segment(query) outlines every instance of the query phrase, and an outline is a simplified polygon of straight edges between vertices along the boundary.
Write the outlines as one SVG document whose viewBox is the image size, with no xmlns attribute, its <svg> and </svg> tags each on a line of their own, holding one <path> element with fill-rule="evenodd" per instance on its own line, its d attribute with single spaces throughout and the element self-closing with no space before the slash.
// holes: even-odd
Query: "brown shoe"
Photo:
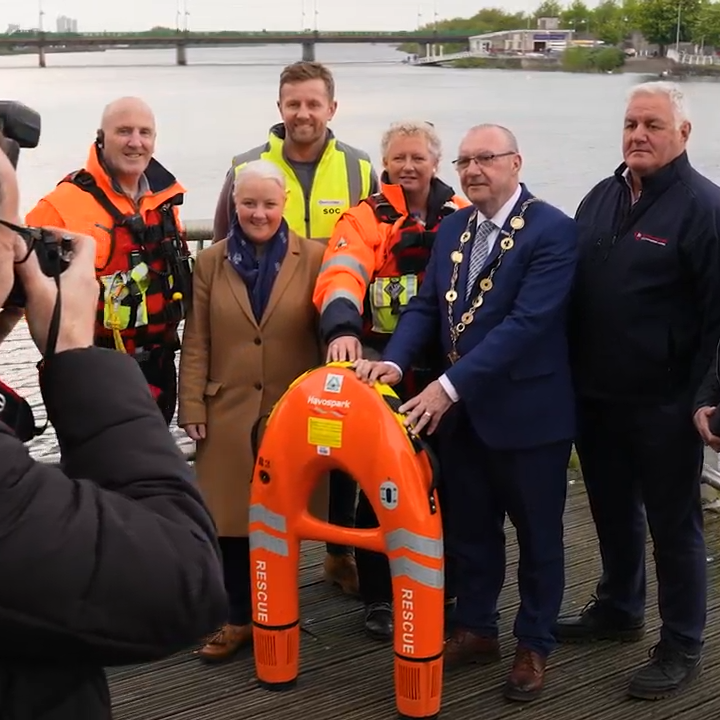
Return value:
<svg viewBox="0 0 720 720">
<path fill-rule="evenodd" d="M 208 638 L 204 646 L 194 652 L 206 663 L 220 663 L 225 662 L 233 658 L 241 648 L 251 644 L 253 639 L 252 628 L 250 624 L 240 626 L 227 624 Z"/>
<path fill-rule="evenodd" d="M 500 661 L 501 656 L 498 638 L 480 636 L 468 630 L 457 628 L 445 642 L 444 647 L 444 668 L 450 670 L 469 664 L 479 664 L 483 665 L 490 664 Z"/>
<path fill-rule="evenodd" d="M 539 654 L 526 648 L 517 646 L 513 667 L 505 686 L 504 694 L 507 699 L 522 702 L 531 701 L 539 697 L 543 689 L 546 664 L 546 658 Z"/>
<path fill-rule="evenodd" d="M 355 559 L 352 554 L 335 555 L 327 554 L 325 559 L 323 568 L 325 581 L 333 585 L 339 586 L 344 594 L 354 596 L 359 596 L 359 584 L 358 573 Z"/>
</svg>

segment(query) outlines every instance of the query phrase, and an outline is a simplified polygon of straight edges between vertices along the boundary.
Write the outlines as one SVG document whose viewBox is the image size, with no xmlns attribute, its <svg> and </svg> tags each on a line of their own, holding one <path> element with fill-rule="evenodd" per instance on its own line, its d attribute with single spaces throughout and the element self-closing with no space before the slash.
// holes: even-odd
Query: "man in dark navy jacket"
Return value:
<svg viewBox="0 0 720 720">
<path fill-rule="evenodd" d="M 614 173 L 591 190 L 576 212 L 580 236 L 580 258 L 572 306 L 571 353 L 579 403 L 577 448 L 599 539 L 603 570 L 594 599 L 579 617 L 562 619 L 556 631 L 561 641 L 639 640 L 643 637 L 646 590 L 645 562 L 646 518 L 653 538 L 662 629 L 649 663 L 635 672 L 628 692 L 637 698 L 660 699 L 683 689 L 699 674 L 706 612 L 706 558 L 700 497 L 702 442 L 693 426 L 694 398 L 720 336 L 720 189 L 691 167 L 685 149 L 691 129 L 680 88 L 671 83 L 657 82 L 634 87 L 625 113 L 623 143 L 624 161 Z"/>
<path fill-rule="evenodd" d="M 519 590 L 522 602 L 515 623 L 517 646 L 513 668 L 505 687 L 506 698 L 522 701 L 535 699 L 543 688 L 546 659 L 554 646 L 553 627 L 561 604 L 564 585 L 563 516 L 567 485 L 566 472 L 575 428 L 574 405 L 566 336 L 566 305 L 572 285 L 576 260 L 576 230 L 574 221 L 555 208 L 535 198 L 519 180 L 521 159 L 515 137 L 507 130 L 494 125 L 472 128 L 461 144 L 457 161 L 462 188 L 474 206 L 456 212 L 441 222 L 422 288 L 403 314 L 380 363 L 357 362 L 360 377 L 396 384 L 426 343 L 439 335 L 448 359 L 444 374 L 401 408 L 414 432 L 439 430 L 442 474 L 446 479 L 448 552 L 457 562 L 457 626 L 445 647 L 446 666 L 499 661 L 497 600 L 505 578 L 505 538 L 503 528 L 506 513 L 517 530 L 520 548 Z"/>
</svg>

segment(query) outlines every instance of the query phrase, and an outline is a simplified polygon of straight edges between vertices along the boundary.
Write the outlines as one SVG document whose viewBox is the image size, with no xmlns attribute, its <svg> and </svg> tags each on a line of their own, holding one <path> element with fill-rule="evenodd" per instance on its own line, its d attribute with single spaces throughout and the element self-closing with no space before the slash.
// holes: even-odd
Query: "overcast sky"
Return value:
<svg viewBox="0 0 720 720">
<path fill-rule="evenodd" d="M 104 0 L 0 0 L 0 31 L 4 32 L 8 24 L 18 24 L 24 27 L 38 27 L 39 4 L 45 12 L 44 29 L 55 30 L 57 16 L 63 15 L 78 19 L 79 31 L 114 31 L 145 30 L 155 25 L 176 26 L 178 2 L 187 4 L 190 28 L 198 30 L 223 30 L 300 29 L 304 3 L 306 27 L 312 28 L 314 9 L 318 9 L 318 27 L 322 30 L 380 30 L 413 29 L 417 24 L 420 11 L 423 23 L 432 21 L 436 8 L 439 18 L 472 16 L 480 7 L 502 6 L 506 11 L 533 11 L 539 4 L 539 0 L 428 0 L 293 0 L 124 0 L 115 3 Z"/>
</svg>

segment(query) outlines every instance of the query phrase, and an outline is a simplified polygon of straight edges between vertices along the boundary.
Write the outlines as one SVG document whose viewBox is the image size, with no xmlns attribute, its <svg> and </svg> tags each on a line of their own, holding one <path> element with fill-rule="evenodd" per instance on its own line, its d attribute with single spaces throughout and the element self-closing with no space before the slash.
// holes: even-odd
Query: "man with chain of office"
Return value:
<svg viewBox="0 0 720 720">
<path fill-rule="evenodd" d="M 522 161 L 515 135 L 501 126 L 483 125 L 470 130 L 461 143 L 455 163 L 462 187 L 473 206 L 456 212 L 441 222 L 423 286 L 404 312 L 380 362 L 357 361 L 358 376 L 395 385 L 423 347 L 439 329 L 448 361 L 443 375 L 401 408 L 414 432 L 438 433 L 442 474 L 446 481 L 447 551 L 457 562 L 458 579 L 455 627 L 445 647 L 445 667 L 498 662 L 501 658 L 497 621 L 497 602 L 505 577 L 504 516 L 509 516 L 517 532 L 520 551 L 518 581 L 521 604 L 515 620 L 516 651 L 504 692 L 510 700 L 533 701 L 543 690 L 546 661 L 555 644 L 552 630 L 561 604 L 564 586 L 563 517 L 567 484 L 567 467 L 575 428 L 574 403 L 566 335 L 566 307 L 575 272 L 577 232 L 574 221 L 557 209 L 533 196 L 519 180 Z"/>
</svg>

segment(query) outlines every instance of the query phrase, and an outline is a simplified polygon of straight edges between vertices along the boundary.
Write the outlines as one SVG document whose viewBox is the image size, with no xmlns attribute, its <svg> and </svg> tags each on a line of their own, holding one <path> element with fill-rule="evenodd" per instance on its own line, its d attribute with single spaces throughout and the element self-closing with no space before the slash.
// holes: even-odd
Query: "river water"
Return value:
<svg viewBox="0 0 720 720">
<path fill-rule="evenodd" d="M 23 152 L 20 162 L 23 212 L 28 210 L 67 173 L 83 165 L 105 103 L 123 95 L 139 95 L 148 101 L 156 112 L 159 132 L 156 156 L 175 173 L 188 190 L 183 213 L 185 220 L 212 218 L 216 199 L 232 156 L 264 141 L 269 127 L 279 119 L 276 106 L 278 78 L 283 66 L 301 58 L 300 45 L 223 48 L 189 48 L 187 67 L 175 66 L 175 50 L 122 50 L 77 54 L 47 54 L 49 68 L 38 69 L 36 55 L 0 56 L 2 96 L 34 106 L 43 115 L 43 134 L 39 148 Z M 328 64 L 335 75 L 339 108 L 331 127 L 343 141 L 367 150 L 379 167 L 379 140 L 388 123 L 405 117 L 433 121 L 445 146 L 441 174 L 450 183 L 457 181 L 450 162 L 466 128 L 481 122 L 504 123 L 517 134 L 525 161 L 523 179 L 536 194 L 572 214 L 586 191 L 619 164 L 622 116 L 627 89 L 646 78 L 636 75 L 600 75 L 414 67 L 402 63 L 403 54 L 385 45 L 321 45 L 316 46 L 317 60 Z M 720 183 L 720 134 L 716 122 L 720 99 L 720 83 L 699 80 L 684 82 L 694 123 L 689 152 L 695 167 Z M 0 376 L 29 393 L 34 405 L 39 401 L 33 365 L 38 353 L 29 349 L 23 326 L 0 355 Z M 48 451 L 52 435 L 35 445 L 38 452 Z"/>
</svg>

